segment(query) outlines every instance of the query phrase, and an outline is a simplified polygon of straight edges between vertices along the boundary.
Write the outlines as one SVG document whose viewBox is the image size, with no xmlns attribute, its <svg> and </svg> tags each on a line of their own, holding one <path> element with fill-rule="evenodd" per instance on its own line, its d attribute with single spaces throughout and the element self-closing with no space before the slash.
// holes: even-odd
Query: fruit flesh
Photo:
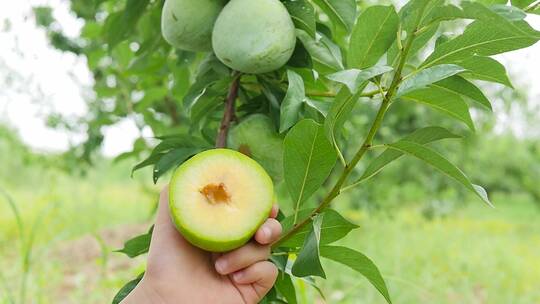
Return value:
<svg viewBox="0 0 540 304">
<path fill-rule="evenodd" d="M 199 153 L 181 165 L 174 173 L 170 186 L 170 199 L 169 204 L 174 223 L 185 238 L 194 245 L 203 249 L 214 252 L 228 251 L 241 246 L 247 242 L 269 215 L 273 201 L 273 183 L 262 167 L 248 157 L 236 151 L 225 149 L 215 149 Z"/>
<path fill-rule="evenodd" d="M 161 26 L 163 36 L 167 42 L 179 49 L 191 51 L 211 51 L 211 36 L 214 23 L 226 2 L 225 0 L 166 0 L 163 8 Z"/>
<path fill-rule="evenodd" d="M 224 8 L 216 21 L 212 35 L 212 46 L 217 57 L 226 65 L 233 69 L 246 73 L 263 73 L 275 70 L 284 65 L 290 58 L 294 50 L 296 39 L 292 20 L 283 4 L 278 0 L 231 0 Z"/>
</svg>

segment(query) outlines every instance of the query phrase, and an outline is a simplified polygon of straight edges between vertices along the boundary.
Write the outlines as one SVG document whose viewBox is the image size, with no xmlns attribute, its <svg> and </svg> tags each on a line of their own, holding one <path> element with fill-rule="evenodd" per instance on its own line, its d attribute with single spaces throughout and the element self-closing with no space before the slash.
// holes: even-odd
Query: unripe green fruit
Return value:
<svg viewBox="0 0 540 304">
<path fill-rule="evenodd" d="M 282 180 L 283 176 L 283 142 L 284 138 L 277 131 L 272 121 L 268 116 L 261 114 L 254 114 L 245 119 L 230 130 L 228 140 L 229 147 L 249 156 L 258 162 L 269 174 L 276 182 Z"/>
<path fill-rule="evenodd" d="M 199 153 L 182 164 L 174 173 L 169 186 L 169 203 L 172 220 L 185 239 L 194 245 L 207 251 L 218 252 L 230 251 L 243 245 L 250 240 L 259 227 L 268 217 L 274 201 L 273 184 L 271 179 L 263 168 L 254 160 L 239 152 L 227 149 L 214 149 Z"/>
<path fill-rule="evenodd" d="M 211 40 L 212 31 L 215 21 L 227 0 L 166 0 L 163 8 L 161 25 L 163 38 L 173 46 L 179 49 L 190 51 L 212 51 Z"/>
<path fill-rule="evenodd" d="M 275 70 L 283 66 L 290 58 L 294 50 L 296 40 L 294 25 L 287 10 L 279 0 L 231 0 L 224 8 L 216 21 L 212 35 L 212 46 L 217 57 L 226 65 L 235 70 L 247 73 L 263 73 Z"/>
</svg>

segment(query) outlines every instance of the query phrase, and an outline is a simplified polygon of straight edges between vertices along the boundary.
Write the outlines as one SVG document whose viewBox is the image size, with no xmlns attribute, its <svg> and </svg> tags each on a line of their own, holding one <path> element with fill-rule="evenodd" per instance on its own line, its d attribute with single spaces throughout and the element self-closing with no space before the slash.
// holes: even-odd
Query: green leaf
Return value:
<svg viewBox="0 0 540 304">
<path fill-rule="evenodd" d="M 144 272 L 143 272 L 135 279 L 125 284 L 118 292 L 115 296 L 112 302 L 112 304 L 117 304 L 121 303 L 123 299 L 127 297 L 131 292 L 138 284 L 142 279 L 144 274 Z"/>
<path fill-rule="evenodd" d="M 394 69 L 389 66 L 380 65 L 372 67 L 362 70 L 352 69 L 345 70 L 338 72 L 325 76 L 329 79 L 346 85 L 350 92 L 354 94 L 358 92 L 362 88 L 366 86 L 365 82 L 370 79 L 393 70 Z"/>
<path fill-rule="evenodd" d="M 491 103 L 479 88 L 472 83 L 461 77 L 456 75 L 442 80 L 437 82 L 430 85 L 431 87 L 435 87 L 453 92 L 459 94 L 463 97 L 467 97 L 481 105 L 487 109 L 492 110 Z"/>
<path fill-rule="evenodd" d="M 482 4 L 478 2 L 463 1 L 461 5 L 463 9 L 464 18 L 481 20 L 495 22 L 500 22 L 500 26 L 514 26 L 508 21 L 512 21 L 507 18 L 503 12 L 498 12 L 494 8 L 498 6 L 504 6 L 507 1 L 497 3 L 496 2 L 490 3 L 486 3 Z"/>
<path fill-rule="evenodd" d="M 137 170 L 147 166 L 154 165 L 158 163 L 166 154 L 174 149 L 179 148 L 200 148 L 201 150 L 205 149 L 210 148 L 207 142 L 197 137 L 192 136 L 184 134 L 173 134 L 175 135 L 162 136 L 157 138 L 162 140 L 153 150 L 150 156 L 135 166 L 132 170 L 131 175 Z"/>
<path fill-rule="evenodd" d="M 200 63 L 195 81 L 188 90 L 183 99 L 183 104 L 189 113 L 189 110 L 200 96 L 204 94 L 206 89 L 217 83 L 219 81 L 225 81 L 229 76 L 229 69 L 219 61 L 215 55 L 212 54 L 205 57 L 203 61 Z M 229 85 L 232 78 L 228 82 Z"/>
<path fill-rule="evenodd" d="M 165 154 L 163 153 L 154 153 L 156 154 L 152 154 L 147 158 L 135 166 L 133 168 L 131 173 L 132 177 L 135 171 L 148 166 L 153 165 Z"/>
<path fill-rule="evenodd" d="M 152 234 L 152 229 L 149 232 L 135 237 L 125 242 L 123 248 L 114 252 L 125 253 L 128 257 L 133 258 L 140 255 L 148 252 L 150 245 L 151 238 Z"/>
<path fill-rule="evenodd" d="M 298 304 L 297 300 L 295 288 L 290 275 L 284 272 L 280 271 L 276 280 L 275 285 L 276 288 L 279 293 L 286 299 L 289 304 Z"/>
<path fill-rule="evenodd" d="M 402 82 L 395 96 L 398 97 L 413 91 L 424 88 L 429 85 L 433 83 L 452 76 L 465 71 L 462 67 L 454 64 L 443 64 L 424 69 L 419 71 L 412 74 Z"/>
<path fill-rule="evenodd" d="M 339 246 L 323 246 L 321 249 L 321 255 L 324 257 L 347 266 L 363 275 L 380 293 L 385 298 L 388 303 L 392 303 L 386 284 L 380 272 L 377 267 L 368 257 L 361 253 L 350 248 Z"/>
<path fill-rule="evenodd" d="M 484 56 L 488 56 L 502 53 L 527 47 L 537 42 L 540 38 L 540 34 L 523 21 L 513 22 L 506 22 L 504 18 L 500 18 L 500 20 L 492 21 L 476 21 L 470 24 L 461 35 L 438 46 L 428 58 L 422 63 L 421 67 L 424 68 L 444 63 L 453 63 L 464 60 L 475 55 Z"/>
<path fill-rule="evenodd" d="M 288 0 L 284 2 L 284 3 L 294 23 L 296 28 L 303 30 L 313 37 L 315 37 L 316 25 L 316 17 L 315 10 L 311 3 L 305 0 Z"/>
<path fill-rule="evenodd" d="M 527 15 L 524 11 L 516 7 L 504 5 L 505 4 L 499 4 L 491 6 L 491 9 L 498 14 L 511 21 L 514 21 L 523 20 Z"/>
<path fill-rule="evenodd" d="M 189 111 L 192 124 L 195 125 L 199 123 L 206 117 L 213 112 L 222 104 L 224 100 L 231 82 L 231 79 L 225 78 L 218 81 L 203 89 L 200 95 L 199 95 L 193 99 L 191 104 L 186 106 L 187 110 Z"/>
<path fill-rule="evenodd" d="M 114 48 L 118 43 L 126 39 L 130 33 L 134 30 L 139 19 L 145 11 L 147 6 L 150 2 L 150 0 L 128 0 L 123 11 L 110 14 L 106 20 L 102 32 L 104 38 L 110 49 Z"/>
<path fill-rule="evenodd" d="M 186 160 L 193 155 L 198 153 L 204 149 L 198 148 L 188 147 L 190 148 L 176 148 L 165 154 L 159 159 L 154 166 L 153 175 L 153 180 L 155 184 L 161 176 L 171 169 L 175 168 Z"/>
<path fill-rule="evenodd" d="M 520 8 L 526 8 L 534 2 L 537 0 L 511 0 L 511 2 L 512 6 Z"/>
<path fill-rule="evenodd" d="M 449 35 L 441 34 L 442 35 L 438 36 L 435 42 L 435 47 L 437 47 L 437 46 L 450 40 L 452 38 L 448 36 Z"/>
<path fill-rule="evenodd" d="M 337 138 L 341 133 L 344 124 L 350 115 L 355 106 L 360 94 L 369 83 L 364 82 L 359 89 L 359 93 L 351 94 L 346 87 L 342 87 L 335 97 L 329 112 L 324 123 L 325 134 L 335 148 L 339 156 L 342 163 L 345 163 L 344 158 L 339 149 L 337 142 Z"/>
<path fill-rule="evenodd" d="M 498 83 L 502 84 L 511 88 L 513 87 L 509 79 L 504 66 L 494 59 L 489 57 L 473 56 L 472 57 L 462 61 L 457 62 L 455 63 L 461 66 L 467 70 L 464 74 L 465 77 L 481 80 Z"/>
<path fill-rule="evenodd" d="M 311 56 L 299 39 L 297 39 L 293 53 L 286 65 L 291 66 L 289 67 L 306 68 L 311 69 L 313 66 L 313 62 Z"/>
<path fill-rule="evenodd" d="M 208 143 L 201 138 L 185 134 L 175 134 L 171 135 L 156 137 L 162 141 L 153 149 L 152 154 L 166 152 L 171 150 L 175 148 L 190 147 L 211 148 Z"/>
<path fill-rule="evenodd" d="M 491 5 L 490 7 L 474 2 L 463 1 L 462 4 L 463 9 L 451 4 L 438 7 L 434 9 L 427 19 L 428 19 L 426 23 L 433 22 L 438 22 L 447 20 L 464 19 L 472 19 L 488 21 L 497 21 L 502 17 L 510 21 L 515 21 L 523 19 L 526 13 L 514 7 L 498 4 Z M 503 0 L 503 4 L 507 2 Z"/>
<path fill-rule="evenodd" d="M 285 183 L 292 199 L 295 205 L 295 210 L 298 211 L 299 206 L 311 196 L 323 183 L 331 172 L 336 160 L 336 153 L 331 144 L 326 137 L 324 133 L 324 127 L 311 120 L 305 119 L 296 124 L 289 132 L 285 138 L 284 145 L 284 169 Z"/>
<path fill-rule="evenodd" d="M 402 139 L 424 145 L 425 144 L 448 138 L 460 138 L 460 136 L 456 135 L 441 127 L 426 127 L 416 130 Z M 403 153 L 399 151 L 391 149 L 387 149 L 374 159 L 368 166 L 361 177 L 351 185 L 355 185 L 372 177 L 377 174 L 387 165 L 403 156 Z"/>
<path fill-rule="evenodd" d="M 323 101 L 321 101 L 314 99 L 307 98 L 305 101 L 307 105 L 316 110 L 322 115 L 325 117 L 327 116 L 332 104 L 331 102 Z"/>
<path fill-rule="evenodd" d="M 399 23 L 399 18 L 393 6 L 373 6 L 366 9 L 359 17 L 354 27 L 350 38 L 349 47 L 349 51 L 347 59 L 347 66 L 350 67 L 362 69 L 375 65 L 381 57 L 395 41 Z"/>
<path fill-rule="evenodd" d="M 449 5 L 445 5 L 434 8 L 433 10 L 425 22 L 426 24 L 448 20 L 452 20 L 462 18 L 468 18 L 469 16 L 460 8 L 454 5 L 450 4 Z"/>
<path fill-rule="evenodd" d="M 327 209 L 323 212 L 324 218 L 321 229 L 321 235 L 320 244 L 324 245 L 329 244 L 341 239 L 350 233 L 354 229 L 359 227 L 346 219 L 339 213 L 332 209 Z M 310 226 L 305 226 L 300 229 L 286 241 L 282 243 L 282 246 L 291 248 L 300 247 L 303 243 L 310 230 Z M 283 231 L 288 231 L 294 227 L 294 214 L 282 220 Z M 303 209 L 298 214 L 298 218 L 302 220 L 308 217 L 313 210 L 311 209 Z"/>
<path fill-rule="evenodd" d="M 260 304 L 287 304 L 287 303 L 277 297 L 276 286 L 272 287 L 259 303 Z"/>
<path fill-rule="evenodd" d="M 441 6 L 444 2 L 443 0 L 411 0 L 405 4 L 402 8 L 399 13 L 401 21 L 401 28 L 408 34 L 413 32 L 420 28 L 424 24 L 428 22 L 430 16 L 437 8 Z"/>
<path fill-rule="evenodd" d="M 458 94 L 442 89 L 435 87 L 429 87 L 431 88 L 417 90 L 408 94 L 401 96 L 402 99 L 417 102 L 428 106 L 463 122 L 473 131 L 475 128 L 466 103 L 463 100 Z"/>
<path fill-rule="evenodd" d="M 323 215 L 319 213 L 313 220 L 309 234 L 305 240 L 301 250 L 291 269 L 293 275 L 298 277 L 315 276 L 326 278 L 324 270 L 320 262 L 319 246 L 321 226 L 323 219 Z"/>
<path fill-rule="evenodd" d="M 288 83 L 288 89 L 280 108 L 280 133 L 285 132 L 297 122 L 299 118 L 299 114 L 303 104 L 306 98 L 305 93 L 304 83 L 302 77 L 293 71 L 291 70 L 287 70 Z"/>
<path fill-rule="evenodd" d="M 425 146 L 411 141 L 404 140 L 386 146 L 415 157 L 427 163 L 458 182 L 473 192 L 483 200 L 488 206 L 494 207 L 489 200 L 485 191 L 482 187 L 472 184 L 468 177 L 458 168 L 437 152 Z"/>
<path fill-rule="evenodd" d="M 499 4 L 504 4 L 508 1 L 506 0 L 476 0 L 477 2 L 482 3 L 486 5 Z"/>
<path fill-rule="evenodd" d="M 316 34 L 317 38 L 313 38 L 306 32 L 300 29 L 296 29 L 297 38 L 301 41 L 305 48 L 309 53 L 314 61 L 334 71 L 343 69 L 342 57 L 338 47 L 335 44 L 325 37 L 320 35 L 319 33 Z"/>
<path fill-rule="evenodd" d="M 328 16 L 333 24 L 341 27 L 348 31 L 352 28 L 356 17 L 356 0 L 313 0 L 313 2 L 323 10 Z"/>
</svg>

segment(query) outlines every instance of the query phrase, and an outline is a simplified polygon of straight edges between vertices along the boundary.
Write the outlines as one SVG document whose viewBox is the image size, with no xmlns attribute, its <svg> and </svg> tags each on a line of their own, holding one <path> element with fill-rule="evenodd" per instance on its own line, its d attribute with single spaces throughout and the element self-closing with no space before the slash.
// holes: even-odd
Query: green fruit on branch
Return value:
<svg viewBox="0 0 540 304">
<path fill-rule="evenodd" d="M 272 121 L 268 116 L 261 114 L 256 114 L 250 116 L 242 121 L 229 131 L 228 146 L 231 148 L 239 151 L 251 157 L 264 167 L 274 181 L 280 181 L 283 177 L 283 142 L 284 138 L 277 132 Z"/>
<path fill-rule="evenodd" d="M 263 73 L 275 70 L 283 66 L 290 58 L 294 50 L 296 39 L 294 25 L 287 10 L 279 0 L 231 0 L 224 8 L 216 21 L 212 36 L 212 46 L 217 57 L 226 65 L 235 70 L 246 73 Z"/>
<path fill-rule="evenodd" d="M 237 151 L 226 149 L 214 149 L 202 152 L 194 156 L 185 162 L 174 172 L 169 189 L 169 204 L 173 221 L 178 229 L 187 240 L 194 245 L 205 250 L 215 252 L 222 252 L 232 250 L 241 246 L 251 239 L 258 228 L 268 217 L 274 200 L 274 193 L 272 180 L 265 171 L 256 161 Z"/>
<path fill-rule="evenodd" d="M 179 49 L 190 51 L 211 51 L 211 37 L 214 24 L 220 12 L 223 8 L 226 2 L 225 0 L 166 0 L 163 8 L 161 25 L 163 38 L 173 46 Z"/>
</svg>

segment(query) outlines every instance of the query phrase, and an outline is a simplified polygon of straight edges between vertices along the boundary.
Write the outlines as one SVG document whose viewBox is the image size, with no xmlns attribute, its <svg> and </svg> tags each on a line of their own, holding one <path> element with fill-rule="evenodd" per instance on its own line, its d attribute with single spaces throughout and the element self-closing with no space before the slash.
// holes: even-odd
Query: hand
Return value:
<svg viewBox="0 0 540 304">
<path fill-rule="evenodd" d="M 253 240 L 242 247 L 230 252 L 222 254 L 211 253 L 195 247 L 186 241 L 176 229 L 169 216 L 168 197 L 168 191 L 167 186 L 161 193 L 157 217 L 153 232 L 148 258 L 147 270 L 142 280 L 132 292 L 124 299 L 123 304 L 142 303 L 166 303 L 221 304 L 258 303 L 272 287 L 276 279 L 278 271 L 274 264 L 266 260 L 270 257 L 271 243 L 278 239 L 282 229 L 281 225 L 275 218 L 278 212 L 278 208 L 275 204 L 268 219 L 257 231 Z"/>
</svg>

